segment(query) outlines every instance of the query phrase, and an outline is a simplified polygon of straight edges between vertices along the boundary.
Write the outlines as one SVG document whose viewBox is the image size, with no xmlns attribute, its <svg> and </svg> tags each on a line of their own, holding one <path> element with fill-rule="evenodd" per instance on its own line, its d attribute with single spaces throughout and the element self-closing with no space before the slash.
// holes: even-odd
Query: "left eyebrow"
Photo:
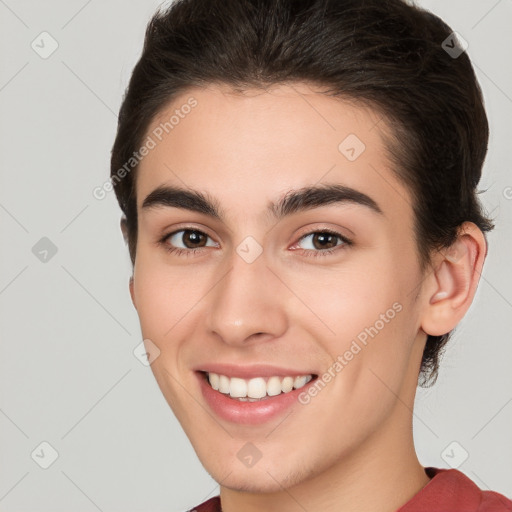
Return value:
<svg viewBox="0 0 512 512">
<path fill-rule="evenodd" d="M 296 213 L 332 204 L 348 203 L 359 204 L 380 215 L 384 215 L 376 201 L 369 196 L 353 188 L 335 184 L 328 184 L 324 185 L 309 186 L 296 190 L 290 190 L 281 198 L 277 201 L 270 201 L 267 205 L 267 212 L 277 220 Z M 179 208 L 204 214 L 219 220 L 225 219 L 225 214 L 218 201 L 207 194 L 195 190 L 172 186 L 159 186 L 146 197 L 142 204 L 142 209 L 165 207 Z"/>
<path fill-rule="evenodd" d="M 278 220 L 286 216 L 299 212 L 332 204 L 347 203 L 357 204 L 366 207 L 372 211 L 381 215 L 384 215 L 376 201 L 369 196 L 355 189 L 341 185 L 335 184 L 328 184 L 324 185 L 306 187 L 296 190 L 292 190 L 287 193 L 277 202 L 269 202 L 268 209 L 272 216 Z"/>
</svg>

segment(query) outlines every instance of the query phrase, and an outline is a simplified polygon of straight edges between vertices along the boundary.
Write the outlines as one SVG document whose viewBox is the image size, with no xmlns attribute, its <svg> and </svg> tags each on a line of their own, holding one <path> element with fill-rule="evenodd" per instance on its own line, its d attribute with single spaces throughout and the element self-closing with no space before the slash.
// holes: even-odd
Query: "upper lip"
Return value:
<svg viewBox="0 0 512 512">
<path fill-rule="evenodd" d="M 265 364 L 240 365 L 227 363 L 208 363 L 196 367 L 194 371 L 200 371 L 210 373 L 214 373 L 231 377 L 236 377 L 246 379 L 258 377 L 284 376 L 293 376 L 316 375 L 315 373 L 308 370 L 297 370 L 288 368 Z"/>
</svg>

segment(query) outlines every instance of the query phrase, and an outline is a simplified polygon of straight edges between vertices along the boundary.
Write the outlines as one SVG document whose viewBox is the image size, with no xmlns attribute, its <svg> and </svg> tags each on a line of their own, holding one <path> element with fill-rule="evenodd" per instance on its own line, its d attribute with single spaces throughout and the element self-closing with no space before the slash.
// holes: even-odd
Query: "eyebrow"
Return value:
<svg viewBox="0 0 512 512">
<path fill-rule="evenodd" d="M 287 216 L 300 212 L 332 204 L 351 203 L 361 205 L 378 214 L 384 215 L 376 201 L 369 196 L 353 188 L 336 184 L 325 184 L 316 186 L 308 186 L 295 190 L 291 190 L 276 202 L 270 201 L 267 205 L 267 211 L 274 219 L 279 220 Z M 159 186 L 146 197 L 141 205 L 143 210 L 162 207 L 171 207 L 184 209 L 204 214 L 216 219 L 221 220 L 227 216 L 217 200 L 208 194 L 195 190 L 172 186 Z"/>
</svg>

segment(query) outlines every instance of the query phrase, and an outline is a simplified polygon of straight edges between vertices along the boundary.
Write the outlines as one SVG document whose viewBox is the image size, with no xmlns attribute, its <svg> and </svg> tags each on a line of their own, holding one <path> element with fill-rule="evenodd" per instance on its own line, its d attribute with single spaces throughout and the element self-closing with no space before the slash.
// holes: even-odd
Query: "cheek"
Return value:
<svg viewBox="0 0 512 512">
<path fill-rule="evenodd" d="M 317 333 L 322 333 L 326 339 L 338 339 L 343 347 L 343 340 L 359 337 L 364 341 L 366 328 L 375 333 L 375 328 L 380 332 L 384 333 L 393 322 L 399 317 L 398 310 L 403 309 L 404 287 L 401 283 L 401 277 L 396 275 L 391 269 L 384 270 L 381 265 L 376 271 L 370 268 L 362 269 L 347 269 L 322 273 L 315 272 L 306 277 L 297 291 L 303 302 L 314 315 L 310 313 L 305 318 L 318 320 Z"/>
<path fill-rule="evenodd" d="M 412 289 L 418 278 L 414 266 L 403 265 L 398 257 L 390 252 L 387 258 L 380 256 L 378 262 L 358 260 L 355 264 L 340 271 L 318 273 L 305 279 L 297 293 L 315 314 L 301 315 L 302 310 L 297 310 L 295 320 L 311 333 L 312 338 L 317 340 L 330 357 L 326 372 L 334 359 L 340 361 L 343 366 L 343 380 L 351 381 L 347 388 L 358 385 L 363 394 L 379 380 L 370 370 L 394 388 L 399 387 L 399 381 L 407 371 L 411 352 L 417 331 L 417 314 L 414 307 Z"/>
<path fill-rule="evenodd" d="M 207 289 L 206 285 L 201 286 L 202 280 L 198 279 L 189 271 L 183 269 L 167 267 L 160 262 L 141 257 L 137 259 L 134 275 L 134 293 L 137 306 L 137 311 L 144 336 L 153 337 L 159 341 L 173 337 L 176 327 L 187 315 L 193 312 L 194 307 L 206 293 Z"/>
<path fill-rule="evenodd" d="M 190 328 L 194 313 L 194 307 L 200 299 L 201 291 L 187 278 L 188 274 L 171 269 L 149 258 L 139 257 L 138 253 L 134 275 L 134 292 L 143 339 L 148 339 L 158 347 L 159 353 L 150 366 L 164 397 L 180 421 L 187 421 L 189 397 L 182 397 L 182 365 L 183 351 L 186 347 L 186 342 L 190 335 Z"/>
</svg>

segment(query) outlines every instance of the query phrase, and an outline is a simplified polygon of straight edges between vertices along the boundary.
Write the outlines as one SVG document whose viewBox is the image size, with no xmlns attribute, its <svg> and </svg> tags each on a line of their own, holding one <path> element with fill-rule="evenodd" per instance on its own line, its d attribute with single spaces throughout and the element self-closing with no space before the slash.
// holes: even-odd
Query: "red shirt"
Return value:
<svg viewBox="0 0 512 512">
<path fill-rule="evenodd" d="M 422 489 L 408 502 L 395 512 L 512 512 L 512 501 L 499 493 L 492 491 L 481 490 L 475 483 L 461 472 L 455 469 L 443 469 L 428 467 L 424 470 L 431 479 L 429 483 Z M 194 508 L 189 512 L 221 512 L 219 495 Z"/>
</svg>

